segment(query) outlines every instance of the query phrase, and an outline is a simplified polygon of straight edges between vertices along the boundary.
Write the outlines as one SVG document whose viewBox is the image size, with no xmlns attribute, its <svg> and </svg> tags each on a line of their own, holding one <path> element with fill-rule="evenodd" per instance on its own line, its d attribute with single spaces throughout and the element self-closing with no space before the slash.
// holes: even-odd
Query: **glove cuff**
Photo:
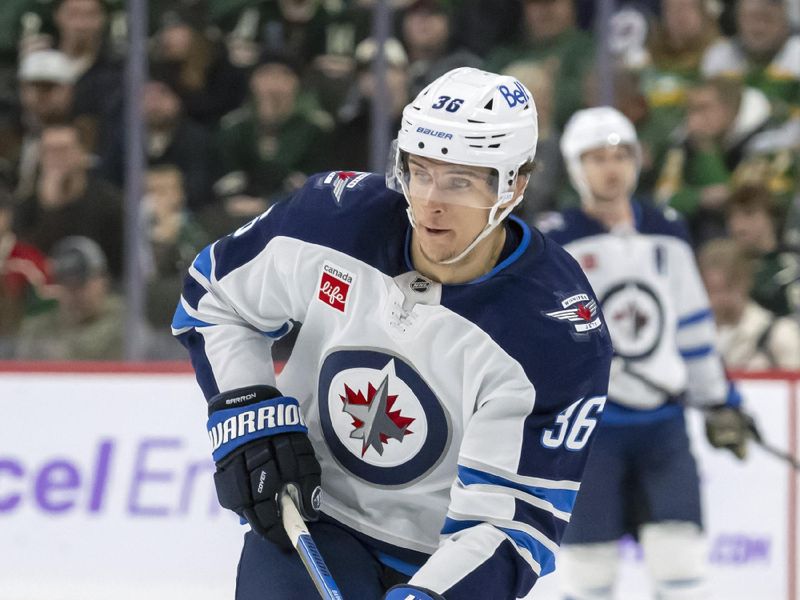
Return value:
<svg viewBox="0 0 800 600">
<path fill-rule="evenodd" d="M 302 416 L 298 402 L 295 398 L 280 396 L 277 390 L 269 386 L 255 386 L 222 393 L 209 400 L 209 418 L 207 424 L 208 434 L 212 444 L 212 458 L 217 462 L 241 446 L 257 439 L 283 433 L 298 432 L 307 433 L 307 428 Z"/>
<path fill-rule="evenodd" d="M 406 584 L 402 584 L 393 587 L 387 591 L 383 600 L 444 600 L 443 596 L 429 590 L 410 586 Z"/>
</svg>

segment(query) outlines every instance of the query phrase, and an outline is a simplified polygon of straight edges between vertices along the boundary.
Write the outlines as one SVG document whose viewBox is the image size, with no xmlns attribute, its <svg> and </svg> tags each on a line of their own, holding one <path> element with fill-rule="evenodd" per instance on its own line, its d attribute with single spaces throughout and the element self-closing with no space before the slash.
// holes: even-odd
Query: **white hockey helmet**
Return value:
<svg viewBox="0 0 800 600">
<path fill-rule="evenodd" d="M 603 106 L 576 111 L 565 126 L 560 142 L 561 151 L 572 183 L 584 202 L 592 197 L 582 166 L 581 159 L 584 153 L 590 150 L 610 146 L 628 145 L 632 148 L 636 162 L 637 174 L 641 166 L 641 149 L 635 128 L 629 119 L 616 109 L 608 106 Z"/>
<path fill-rule="evenodd" d="M 409 199 L 405 159 L 410 154 L 461 165 L 492 168 L 497 174 L 497 198 L 490 210 L 487 226 L 469 246 L 458 256 L 443 263 L 450 264 L 462 259 L 504 219 L 522 199 L 522 192 L 515 197 L 517 175 L 521 166 L 533 160 L 538 139 L 537 111 L 531 92 L 515 78 L 466 67 L 450 70 L 430 84 L 404 109 L 401 126 L 392 148 L 392 156 L 387 175 L 387 187 L 403 193 Z M 409 205 L 409 220 L 415 226 L 413 214 Z M 500 207 L 510 201 L 510 205 L 499 211 Z"/>
</svg>

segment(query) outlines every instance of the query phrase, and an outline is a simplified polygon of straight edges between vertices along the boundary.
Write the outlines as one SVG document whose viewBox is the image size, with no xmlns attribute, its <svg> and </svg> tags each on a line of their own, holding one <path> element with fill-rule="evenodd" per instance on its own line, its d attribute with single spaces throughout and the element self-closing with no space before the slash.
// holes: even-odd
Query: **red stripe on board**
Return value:
<svg viewBox="0 0 800 600">
<path fill-rule="evenodd" d="M 0 360 L 0 373 L 37 373 L 46 374 L 50 373 L 59 374 L 67 373 L 84 374 L 125 374 L 140 375 L 163 374 L 192 374 L 193 370 L 189 361 L 117 362 L 109 361 L 7 361 Z M 281 360 L 274 364 L 276 373 L 280 373 L 285 363 Z"/>
<path fill-rule="evenodd" d="M 122 362 L 104 361 L 0 361 L 0 373 L 73 373 L 80 374 L 103 373 L 138 374 L 181 374 L 194 372 L 189 361 Z"/>
<path fill-rule="evenodd" d="M 789 467 L 788 512 L 788 547 L 787 551 L 788 565 L 788 600 L 795 600 L 800 597 L 798 593 L 797 566 L 798 556 L 797 552 L 798 526 L 797 504 L 798 500 L 797 492 L 798 480 L 798 473 L 796 469 Z M 800 402 L 800 395 L 798 391 L 800 385 L 796 380 L 790 387 L 789 409 L 788 414 L 789 452 L 793 457 L 798 457 L 798 402 Z"/>
<path fill-rule="evenodd" d="M 800 371 L 766 370 L 762 371 L 728 371 L 729 378 L 739 380 L 782 380 L 792 382 L 796 382 L 800 381 Z"/>
</svg>

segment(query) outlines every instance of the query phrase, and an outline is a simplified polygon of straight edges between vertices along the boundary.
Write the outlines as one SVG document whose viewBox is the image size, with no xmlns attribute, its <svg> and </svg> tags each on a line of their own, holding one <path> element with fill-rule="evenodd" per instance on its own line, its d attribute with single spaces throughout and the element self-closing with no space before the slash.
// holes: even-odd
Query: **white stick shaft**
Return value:
<svg viewBox="0 0 800 600">
<path fill-rule="evenodd" d="M 302 561 L 321 597 L 325 600 L 343 600 L 342 595 L 314 542 L 298 510 L 294 501 L 288 491 L 283 491 L 280 496 L 282 522 L 288 536 Z"/>
</svg>

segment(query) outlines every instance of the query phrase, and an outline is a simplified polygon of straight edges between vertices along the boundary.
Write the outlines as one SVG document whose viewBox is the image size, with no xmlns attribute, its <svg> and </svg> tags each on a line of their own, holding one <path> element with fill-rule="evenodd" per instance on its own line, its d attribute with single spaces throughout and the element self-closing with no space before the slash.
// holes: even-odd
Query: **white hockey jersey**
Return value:
<svg viewBox="0 0 800 600">
<path fill-rule="evenodd" d="M 381 176 L 345 172 L 316 175 L 291 199 L 205 249 L 191 265 L 172 330 L 190 351 L 198 381 L 208 399 L 221 391 L 259 384 L 276 385 L 270 354 L 270 342 L 288 331 L 290 319 L 303 324 L 291 356 L 276 383 L 281 392 L 299 400 L 322 471 L 322 515 L 361 537 L 384 563 L 414 576 L 410 582 L 444 594 L 450 600 L 474 598 L 476 589 L 495 599 L 524 597 L 539 576 L 550 572 L 578 490 L 593 431 L 604 404 L 612 347 L 593 293 L 578 265 L 564 250 L 518 220 L 508 223 L 509 241 L 500 263 L 489 273 L 467 284 L 440 285 L 418 274 L 411 265 L 405 199 L 386 188 Z"/>
<path fill-rule="evenodd" d="M 610 232 L 578 208 L 545 217 L 541 224 L 546 235 L 561 244 L 580 264 L 600 299 L 614 346 L 614 350 L 605 422 L 610 422 L 628 414 L 635 420 L 660 411 L 671 412 L 679 408 L 677 401 L 682 400 L 700 406 L 725 403 L 729 391 L 721 359 L 715 347 L 716 332 L 706 293 L 684 227 L 672 210 L 670 219 L 662 211 L 633 202 L 635 229 L 622 232 Z M 615 405 L 635 409 L 636 415 L 616 409 Z"/>
</svg>

